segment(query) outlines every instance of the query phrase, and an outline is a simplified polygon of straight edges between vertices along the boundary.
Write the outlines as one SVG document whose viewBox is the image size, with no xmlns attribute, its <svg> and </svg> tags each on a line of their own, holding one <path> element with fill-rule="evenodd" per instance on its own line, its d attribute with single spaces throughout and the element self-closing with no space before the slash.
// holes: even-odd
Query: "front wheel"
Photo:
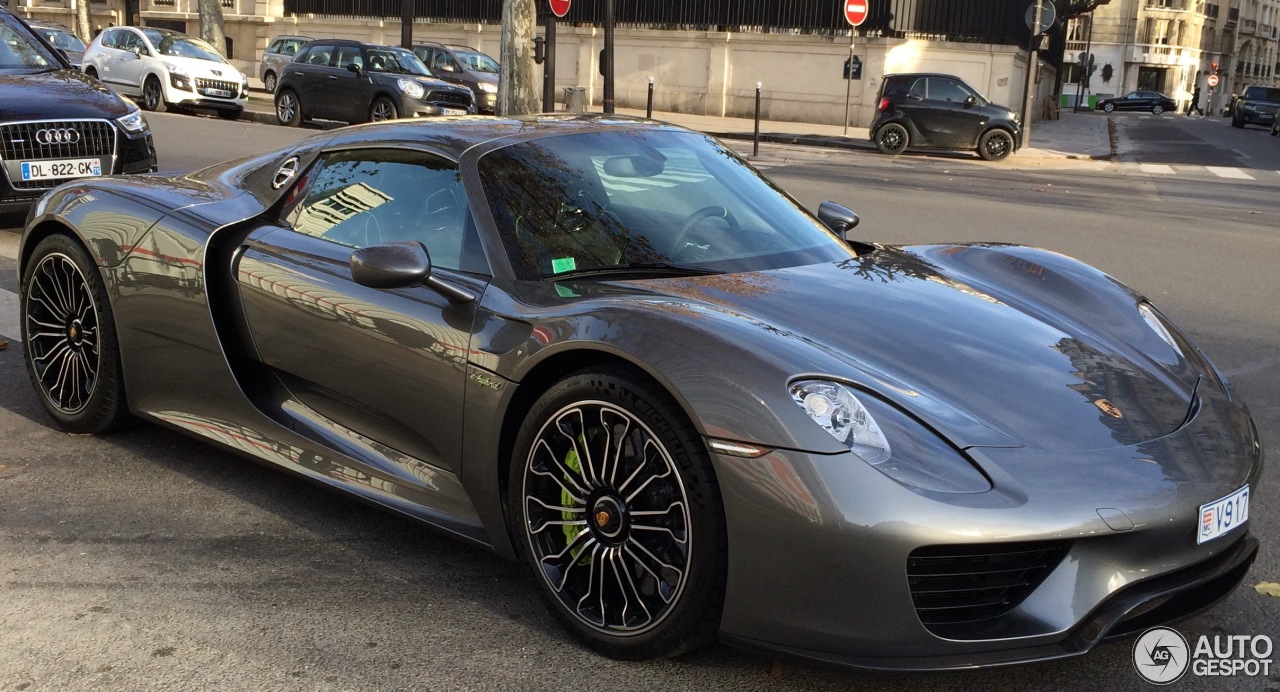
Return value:
<svg viewBox="0 0 1280 692">
<path fill-rule="evenodd" d="M 386 96 L 375 99 L 370 108 L 369 119 L 372 122 L 379 122 L 396 119 L 398 116 L 397 108 L 392 100 Z"/>
<path fill-rule="evenodd" d="M 897 123 L 889 123 L 880 128 L 877 133 L 875 140 L 878 150 L 885 154 L 894 155 L 901 154 L 909 145 L 909 134 L 903 126 Z"/>
<path fill-rule="evenodd" d="M 267 72 L 263 78 L 264 89 L 270 93 L 275 93 L 277 83 L 277 79 L 274 72 Z"/>
<path fill-rule="evenodd" d="M 144 83 L 142 93 L 142 109 L 155 112 L 164 112 L 166 108 L 162 86 L 157 78 L 153 76 L 147 78 Z"/>
<path fill-rule="evenodd" d="M 74 433 L 100 433 L 120 428 L 134 421 L 127 408 L 113 313 L 105 287 L 95 264 L 84 248 L 67 235 L 51 235 L 37 245 L 22 277 L 21 328 L 28 373 L 44 408 L 60 427 Z"/>
<path fill-rule="evenodd" d="M 1161 115 L 1164 111 L 1164 107 L 1158 104 L 1153 106 L 1151 110 L 1152 114 L 1157 115 Z"/>
<path fill-rule="evenodd" d="M 277 118 L 280 124 L 291 127 L 296 127 L 300 125 L 302 121 L 302 116 L 301 105 L 295 93 L 291 89 L 286 89 L 276 96 L 276 110 Z"/>
<path fill-rule="evenodd" d="M 1115 105 L 1111 103 L 1107 103 L 1102 106 L 1105 113 L 1113 113 L 1115 110 Z"/>
<path fill-rule="evenodd" d="M 604 368 L 570 375 L 544 393 L 526 416 L 516 441 L 509 477 L 509 502 L 512 538 L 554 612 L 593 650 L 619 659 L 643 660 L 673 656 L 711 642 L 717 634 L 724 596 L 727 551 L 724 516 L 717 484 L 703 441 L 669 394 L 623 368 Z"/>
<path fill-rule="evenodd" d="M 988 161 L 999 161 L 1010 155 L 1014 148 L 1014 139 L 1006 130 L 994 129 L 983 134 L 979 141 L 978 152 L 981 157 Z"/>
</svg>

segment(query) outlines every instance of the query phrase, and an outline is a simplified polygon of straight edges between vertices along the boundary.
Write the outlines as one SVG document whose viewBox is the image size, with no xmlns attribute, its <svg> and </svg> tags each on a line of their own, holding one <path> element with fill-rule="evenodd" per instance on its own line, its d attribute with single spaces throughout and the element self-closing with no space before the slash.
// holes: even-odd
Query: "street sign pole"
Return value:
<svg viewBox="0 0 1280 692">
<path fill-rule="evenodd" d="M 1037 79 L 1038 57 L 1037 44 L 1040 39 L 1043 19 L 1044 0 L 1034 0 L 1034 17 L 1031 24 L 1031 36 L 1027 46 L 1028 54 L 1027 77 L 1024 97 L 1023 138 L 1023 147 L 1030 144 L 1032 119 L 1034 111 L 1035 93 Z"/>
<path fill-rule="evenodd" d="M 846 81 L 846 105 L 843 136 L 848 136 L 851 107 L 851 90 L 853 78 L 853 62 L 854 58 L 856 29 L 866 20 L 869 8 L 869 0 L 840 0 L 844 8 L 845 17 L 851 26 L 850 49 L 845 75 Z"/>
</svg>

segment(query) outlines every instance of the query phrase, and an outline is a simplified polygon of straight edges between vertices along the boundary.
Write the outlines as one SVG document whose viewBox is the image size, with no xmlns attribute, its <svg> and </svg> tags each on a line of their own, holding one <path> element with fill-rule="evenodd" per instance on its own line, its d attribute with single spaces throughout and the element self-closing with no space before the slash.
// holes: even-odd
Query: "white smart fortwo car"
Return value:
<svg viewBox="0 0 1280 692">
<path fill-rule="evenodd" d="M 244 110 L 247 100 L 247 79 L 208 43 L 178 32 L 150 27 L 113 27 L 100 33 L 84 53 L 82 63 L 84 72 L 122 94 L 136 97 L 143 110 L 163 111 L 169 106 L 211 110 L 228 119 L 237 119 Z"/>
</svg>

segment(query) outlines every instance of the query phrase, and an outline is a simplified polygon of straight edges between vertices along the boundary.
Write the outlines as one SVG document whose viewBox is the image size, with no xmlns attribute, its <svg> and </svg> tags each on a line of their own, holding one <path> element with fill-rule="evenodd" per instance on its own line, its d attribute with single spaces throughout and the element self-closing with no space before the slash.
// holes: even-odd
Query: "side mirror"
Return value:
<svg viewBox="0 0 1280 692">
<path fill-rule="evenodd" d="M 350 259 L 352 278 L 359 284 L 377 289 L 398 288 L 424 283 L 431 275 L 431 262 L 427 250 L 421 243 L 409 241 L 399 241 L 364 247 L 353 252 Z"/>
<path fill-rule="evenodd" d="M 346 69 L 351 72 L 357 77 L 361 76 L 362 72 L 361 67 L 357 64 L 353 62 L 346 65 Z"/>
<path fill-rule="evenodd" d="M 136 58 L 140 58 L 142 54 L 143 48 L 139 45 L 135 45 L 130 51 Z"/>
<path fill-rule="evenodd" d="M 977 105 L 977 98 L 971 94 L 964 102 L 965 107 L 971 107 Z"/>
<path fill-rule="evenodd" d="M 860 217 L 854 212 L 843 206 L 833 202 L 827 201 L 821 203 L 818 213 L 818 218 L 834 232 L 847 242 L 855 240 L 849 234 L 860 222 Z"/>
</svg>

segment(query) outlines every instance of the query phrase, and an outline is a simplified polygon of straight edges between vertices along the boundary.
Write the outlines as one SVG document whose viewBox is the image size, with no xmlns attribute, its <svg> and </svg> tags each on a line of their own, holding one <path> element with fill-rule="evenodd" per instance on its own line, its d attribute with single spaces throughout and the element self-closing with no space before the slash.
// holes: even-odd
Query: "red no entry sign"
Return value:
<svg viewBox="0 0 1280 692">
<path fill-rule="evenodd" d="M 571 0 L 549 0 L 550 7 L 554 15 L 561 18 L 566 16 L 570 8 Z"/>
<path fill-rule="evenodd" d="M 1213 88 L 1217 86 L 1219 82 L 1219 78 L 1216 74 L 1212 74 L 1207 77 L 1207 83 L 1210 88 Z"/>
<path fill-rule="evenodd" d="M 844 5 L 846 18 L 852 26 L 857 27 L 861 25 L 867 18 L 869 7 L 869 0 L 842 0 Z"/>
</svg>

